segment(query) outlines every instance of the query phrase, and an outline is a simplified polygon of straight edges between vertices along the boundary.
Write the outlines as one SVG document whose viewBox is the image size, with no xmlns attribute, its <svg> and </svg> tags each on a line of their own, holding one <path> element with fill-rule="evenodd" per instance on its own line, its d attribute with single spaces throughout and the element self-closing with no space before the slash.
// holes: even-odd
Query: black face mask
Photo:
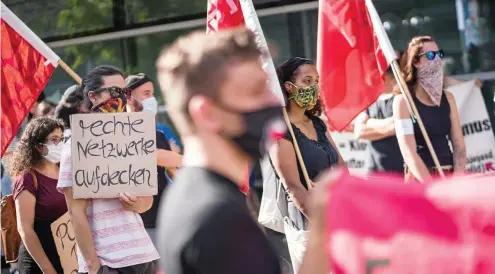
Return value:
<svg viewBox="0 0 495 274">
<path fill-rule="evenodd" d="M 247 154 L 254 160 L 262 158 L 267 152 L 267 149 L 271 139 L 275 139 L 285 134 L 286 130 L 286 126 L 282 114 L 282 109 L 279 105 L 275 107 L 269 107 L 250 112 L 241 112 L 235 111 L 229 108 L 229 111 L 241 115 L 245 124 L 245 131 L 243 134 L 234 137 L 230 136 L 229 138 L 234 142 Z"/>
</svg>

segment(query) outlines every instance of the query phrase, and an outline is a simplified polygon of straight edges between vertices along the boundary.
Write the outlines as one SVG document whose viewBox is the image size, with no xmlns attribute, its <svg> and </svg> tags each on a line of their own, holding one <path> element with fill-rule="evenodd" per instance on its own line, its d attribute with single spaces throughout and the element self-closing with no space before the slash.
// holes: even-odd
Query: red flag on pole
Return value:
<svg viewBox="0 0 495 274">
<path fill-rule="evenodd" d="M 331 194 L 326 213 L 328 226 L 329 252 L 333 274 L 352 273 L 451 273 L 482 274 L 495 273 L 495 258 L 494 254 L 495 240 L 495 176 L 476 176 L 456 177 L 427 184 L 404 184 L 402 176 L 393 177 L 381 175 L 366 179 L 343 173 L 328 190 Z"/>
<path fill-rule="evenodd" d="M 239 0 L 208 0 L 207 9 L 207 33 L 211 32 L 216 32 L 220 30 L 224 30 L 230 28 L 234 28 L 238 26 L 244 25 L 244 19 Z"/>
<path fill-rule="evenodd" d="M 3 155 L 6 149 L 41 92 L 46 85 L 54 70 L 57 66 L 57 63 L 60 58 L 16 16 L 2 3 L 1 4 L 1 105 L 1 155 Z"/>
<path fill-rule="evenodd" d="M 361 112 L 374 102 L 382 92 L 384 87 L 383 74 L 392 61 L 397 58 L 374 7 L 371 0 L 319 0 L 319 17 L 317 54 L 318 58 L 317 64 L 320 75 L 321 94 L 325 107 L 325 111 L 329 124 L 340 132 Z"/>
</svg>

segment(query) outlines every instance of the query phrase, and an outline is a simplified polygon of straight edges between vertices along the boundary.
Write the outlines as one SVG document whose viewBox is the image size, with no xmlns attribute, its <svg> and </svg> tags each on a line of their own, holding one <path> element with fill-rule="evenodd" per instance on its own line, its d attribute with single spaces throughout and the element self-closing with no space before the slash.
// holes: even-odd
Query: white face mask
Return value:
<svg viewBox="0 0 495 274">
<path fill-rule="evenodd" d="M 52 163 L 59 163 L 61 159 L 61 155 L 63 147 L 63 142 L 59 142 L 57 145 L 53 144 L 42 144 L 47 147 L 48 151 L 47 155 L 43 155 L 43 157 L 47 160 Z"/>
<path fill-rule="evenodd" d="M 156 114 L 157 112 L 158 105 L 157 101 L 155 97 L 151 97 L 142 101 L 141 102 L 143 106 L 143 112 L 152 112 Z"/>
</svg>

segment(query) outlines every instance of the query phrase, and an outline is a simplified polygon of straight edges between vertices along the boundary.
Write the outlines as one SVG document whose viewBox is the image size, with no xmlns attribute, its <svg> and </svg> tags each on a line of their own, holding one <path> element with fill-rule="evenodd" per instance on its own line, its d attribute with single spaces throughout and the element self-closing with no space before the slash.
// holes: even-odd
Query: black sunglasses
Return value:
<svg viewBox="0 0 495 274">
<path fill-rule="evenodd" d="M 126 88 L 114 87 L 116 86 L 112 86 L 110 87 L 103 87 L 96 90 L 95 92 L 98 93 L 105 91 L 107 91 L 109 92 L 111 97 L 120 97 L 120 95 L 125 95 L 127 99 L 131 97 L 131 89 L 124 87 Z"/>
<path fill-rule="evenodd" d="M 443 59 L 444 55 L 444 54 L 443 50 L 439 50 L 437 51 L 430 51 L 424 52 L 418 55 L 418 57 L 425 55 L 428 60 L 434 60 L 437 55 L 441 58 L 439 59 Z"/>
</svg>

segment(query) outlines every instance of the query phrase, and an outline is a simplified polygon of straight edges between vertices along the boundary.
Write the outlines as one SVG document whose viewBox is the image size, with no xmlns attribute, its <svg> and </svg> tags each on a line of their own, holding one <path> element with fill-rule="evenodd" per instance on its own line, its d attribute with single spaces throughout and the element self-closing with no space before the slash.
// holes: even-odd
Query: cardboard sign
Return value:
<svg viewBox="0 0 495 274">
<path fill-rule="evenodd" d="M 475 84 L 474 80 L 448 87 L 448 90 L 452 92 L 455 98 L 459 113 L 459 116 L 464 136 L 467 154 L 467 162 L 466 171 L 476 173 L 495 173 L 495 139 L 487 110 L 480 89 Z"/>
<path fill-rule="evenodd" d="M 61 264 L 65 274 L 69 274 L 78 273 L 78 272 L 77 245 L 75 240 L 75 236 L 70 218 L 68 212 L 51 224 L 52 235 L 54 239 L 59 257 L 60 257 Z"/>
<path fill-rule="evenodd" d="M 157 195 L 157 169 L 155 115 L 149 111 L 140 113 L 90 114 L 79 114 L 71 116 L 72 142 L 72 166 L 73 192 L 74 198 L 114 198 L 123 192 L 130 192 L 136 195 Z"/>
<path fill-rule="evenodd" d="M 333 139 L 336 145 L 338 150 L 342 156 L 348 167 L 350 172 L 355 173 L 364 174 L 368 172 L 370 168 L 370 142 L 366 140 L 361 140 L 354 137 L 353 133 L 347 132 L 331 132 L 332 139 Z"/>
</svg>

